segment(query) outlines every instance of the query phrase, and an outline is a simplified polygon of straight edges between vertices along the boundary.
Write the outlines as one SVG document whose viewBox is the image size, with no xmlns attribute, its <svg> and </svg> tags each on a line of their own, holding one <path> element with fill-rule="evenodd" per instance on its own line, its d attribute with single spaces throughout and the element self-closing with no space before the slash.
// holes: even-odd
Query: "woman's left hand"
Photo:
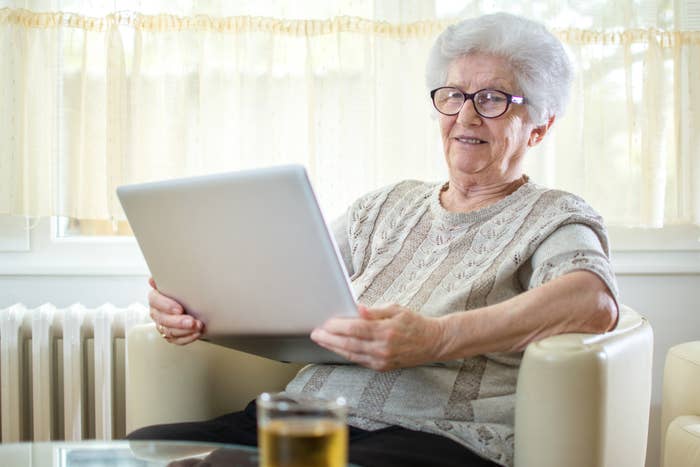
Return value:
<svg viewBox="0 0 700 467">
<path fill-rule="evenodd" d="M 336 353 L 353 362 L 378 371 L 385 371 L 398 368 L 415 366 L 430 362 L 438 361 L 443 342 L 442 322 L 439 318 L 425 317 L 397 304 L 378 308 L 368 308 L 363 305 L 358 305 L 359 318 L 338 317 L 330 319 L 311 333 L 311 338 L 318 344 Z"/>
</svg>

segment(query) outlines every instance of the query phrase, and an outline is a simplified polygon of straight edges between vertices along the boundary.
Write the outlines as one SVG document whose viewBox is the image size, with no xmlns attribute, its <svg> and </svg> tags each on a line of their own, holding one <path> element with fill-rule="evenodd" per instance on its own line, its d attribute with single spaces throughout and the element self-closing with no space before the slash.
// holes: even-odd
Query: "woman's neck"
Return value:
<svg viewBox="0 0 700 467">
<path fill-rule="evenodd" d="M 526 183 L 528 179 L 526 175 L 522 175 L 514 180 L 489 184 L 468 184 L 462 185 L 458 184 L 453 181 L 446 183 L 440 195 L 440 202 L 445 209 L 452 212 L 469 212 L 489 206 L 503 199 L 515 191 L 521 186 Z"/>
</svg>

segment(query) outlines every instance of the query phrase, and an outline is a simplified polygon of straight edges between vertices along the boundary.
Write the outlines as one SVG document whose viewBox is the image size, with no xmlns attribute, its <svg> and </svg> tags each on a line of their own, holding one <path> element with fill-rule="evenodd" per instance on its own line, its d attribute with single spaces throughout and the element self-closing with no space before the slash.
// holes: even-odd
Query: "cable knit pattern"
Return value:
<svg viewBox="0 0 700 467">
<path fill-rule="evenodd" d="M 359 301 L 367 305 L 397 303 L 427 316 L 438 316 L 497 303 L 572 271 L 586 270 L 598 274 L 615 296 L 617 290 L 609 262 L 607 236 L 601 219 L 583 200 L 569 193 L 547 189 L 528 181 L 511 195 L 488 207 L 469 213 L 450 213 L 440 205 L 439 196 L 442 185 L 405 181 L 368 194 L 353 204 L 334 231 L 343 233 L 336 240 L 350 256 L 343 259 L 353 266 L 352 284 Z M 289 393 L 307 392 L 323 397 L 345 396 L 351 409 L 350 425 L 372 430 L 394 424 L 446 436 L 505 467 L 513 464 L 513 424 L 516 382 L 522 353 L 494 353 L 470 358 L 380 373 L 354 365 L 309 365 L 286 387 Z M 572 225 L 579 229 L 590 229 L 586 235 L 569 235 L 565 229 L 560 231 L 557 243 L 546 241 L 559 228 Z"/>
<path fill-rule="evenodd" d="M 360 297 L 375 278 L 394 257 L 402 246 L 406 237 L 427 209 L 427 203 L 420 201 L 429 199 L 432 190 L 427 190 L 419 188 L 411 191 L 389 210 L 389 215 L 377 223 L 376 230 L 371 242 L 368 262 L 364 271 L 353 283 L 355 293 Z M 351 249 L 355 254 L 364 253 L 365 249 Z M 360 258 L 353 258 L 353 263 L 360 262 Z"/>
<path fill-rule="evenodd" d="M 379 210 L 390 192 L 390 188 L 386 188 L 371 193 L 355 202 L 349 211 L 349 223 L 348 236 L 350 241 L 353 269 L 355 272 L 351 278 L 351 280 L 359 276 L 363 269 L 363 264 L 370 238 L 370 234 L 374 226 Z"/>
</svg>

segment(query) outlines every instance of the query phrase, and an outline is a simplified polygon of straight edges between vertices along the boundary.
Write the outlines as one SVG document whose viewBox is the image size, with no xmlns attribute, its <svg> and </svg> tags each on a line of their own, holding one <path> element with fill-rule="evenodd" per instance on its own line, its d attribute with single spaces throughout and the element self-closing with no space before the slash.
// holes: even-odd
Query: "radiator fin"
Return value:
<svg viewBox="0 0 700 467">
<path fill-rule="evenodd" d="M 62 309 L 48 303 L 34 309 L 28 309 L 20 303 L 0 310 L 0 431 L 2 442 L 97 439 L 108 440 L 124 436 L 124 359 L 125 335 L 133 326 L 148 321 L 148 310 L 144 305 L 134 304 L 122 309 L 107 303 L 95 309 L 76 304 Z"/>
</svg>

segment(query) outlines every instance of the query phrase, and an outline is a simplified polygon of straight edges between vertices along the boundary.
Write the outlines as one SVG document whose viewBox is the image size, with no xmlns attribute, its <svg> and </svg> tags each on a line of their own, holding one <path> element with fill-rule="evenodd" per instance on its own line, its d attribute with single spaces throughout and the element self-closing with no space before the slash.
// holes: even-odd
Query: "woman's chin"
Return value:
<svg viewBox="0 0 700 467">
<path fill-rule="evenodd" d="M 460 158 L 451 160 L 448 167 L 451 177 L 473 177 L 483 174 L 489 165 L 487 161 L 472 160 L 474 159 L 461 157 Z"/>
</svg>

